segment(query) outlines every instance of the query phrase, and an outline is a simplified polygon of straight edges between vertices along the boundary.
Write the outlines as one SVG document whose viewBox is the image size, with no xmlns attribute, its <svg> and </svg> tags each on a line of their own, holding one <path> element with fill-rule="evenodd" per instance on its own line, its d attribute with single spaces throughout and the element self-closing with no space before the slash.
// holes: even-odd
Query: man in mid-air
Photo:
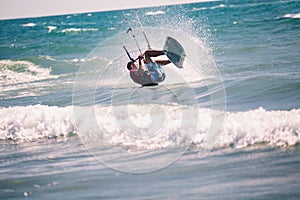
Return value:
<svg viewBox="0 0 300 200">
<path fill-rule="evenodd" d="M 171 63 L 171 61 L 169 60 L 153 60 L 150 58 L 165 55 L 165 52 L 160 50 L 146 50 L 145 52 L 138 57 L 138 63 L 134 61 L 132 61 L 128 62 L 127 67 L 127 68 L 130 72 L 130 76 L 133 81 L 143 86 L 152 86 L 157 85 L 161 82 L 164 81 L 166 75 L 163 69 L 161 66 Z"/>
</svg>

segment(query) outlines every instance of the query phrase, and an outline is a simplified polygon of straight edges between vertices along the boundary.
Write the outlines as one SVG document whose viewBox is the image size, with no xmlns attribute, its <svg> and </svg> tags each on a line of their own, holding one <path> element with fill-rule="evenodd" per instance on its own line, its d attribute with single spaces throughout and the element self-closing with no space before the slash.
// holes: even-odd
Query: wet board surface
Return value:
<svg viewBox="0 0 300 200">
<path fill-rule="evenodd" d="M 185 54 L 184 48 L 182 46 L 177 40 L 171 37 L 167 37 L 163 48 L 165 52 L 165 54 L 169 59 L 176 67 L 181 68 L 183 67 L 183 63 L 186 55 Z"/>
</svg>

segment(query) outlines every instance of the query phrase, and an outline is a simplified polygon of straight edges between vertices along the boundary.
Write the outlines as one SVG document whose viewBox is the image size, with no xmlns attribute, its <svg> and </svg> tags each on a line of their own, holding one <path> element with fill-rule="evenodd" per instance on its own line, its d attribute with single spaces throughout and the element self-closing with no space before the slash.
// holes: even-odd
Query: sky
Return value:
<svg viewBox="0 0 300 200">
<path fill-rule="evenodd" d="M 157 6 L 178 4 L 189 3 L 202 2 L 211 0 L 0 0 L 0 20 L 7 19 L 24 18 L 46 16 L 58 15 L 80 13 L 97 12 L 102 11 L 127 9 L 131 8 L 152 7 Z"/>
</svg>

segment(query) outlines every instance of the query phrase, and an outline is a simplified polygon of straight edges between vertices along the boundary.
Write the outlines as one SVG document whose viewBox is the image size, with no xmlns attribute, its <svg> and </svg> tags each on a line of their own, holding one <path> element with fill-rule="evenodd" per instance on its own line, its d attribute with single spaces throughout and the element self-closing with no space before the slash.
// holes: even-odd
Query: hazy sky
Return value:
<svg viewBox="0 0 300 200">
<path fill-rule="evenodd" d="M 25 18 L 29 17 L 33 17 L 55 15 L 78 13 L 94 12 L 108 10 L 115 10 L 132 8 L 149 7 L 156 6 L 177 4 L 188 3 L 201 2 L 210 0 L 0 0 L 0 19 Z"/>
</svg>

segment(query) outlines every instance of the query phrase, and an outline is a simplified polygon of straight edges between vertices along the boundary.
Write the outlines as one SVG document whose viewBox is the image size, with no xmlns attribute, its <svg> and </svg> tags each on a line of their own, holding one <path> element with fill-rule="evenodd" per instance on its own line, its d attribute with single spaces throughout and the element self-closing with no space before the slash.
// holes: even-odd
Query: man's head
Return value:
<svg viewBox="0 0 300 200">
<path fill-rule="evenodd" d="M 127 69 L 130 70 L 135 69 L 136 68 L 137 70 L 138 66 L 137 63 L 133 61 L 131 61 L 127 63 Z"/>
<path fill-rule="evenodd" d="M 127 69 L 130 70 L 132 69 L 133 62 L 131 61 L 127 63 Z"/>
</svg>

